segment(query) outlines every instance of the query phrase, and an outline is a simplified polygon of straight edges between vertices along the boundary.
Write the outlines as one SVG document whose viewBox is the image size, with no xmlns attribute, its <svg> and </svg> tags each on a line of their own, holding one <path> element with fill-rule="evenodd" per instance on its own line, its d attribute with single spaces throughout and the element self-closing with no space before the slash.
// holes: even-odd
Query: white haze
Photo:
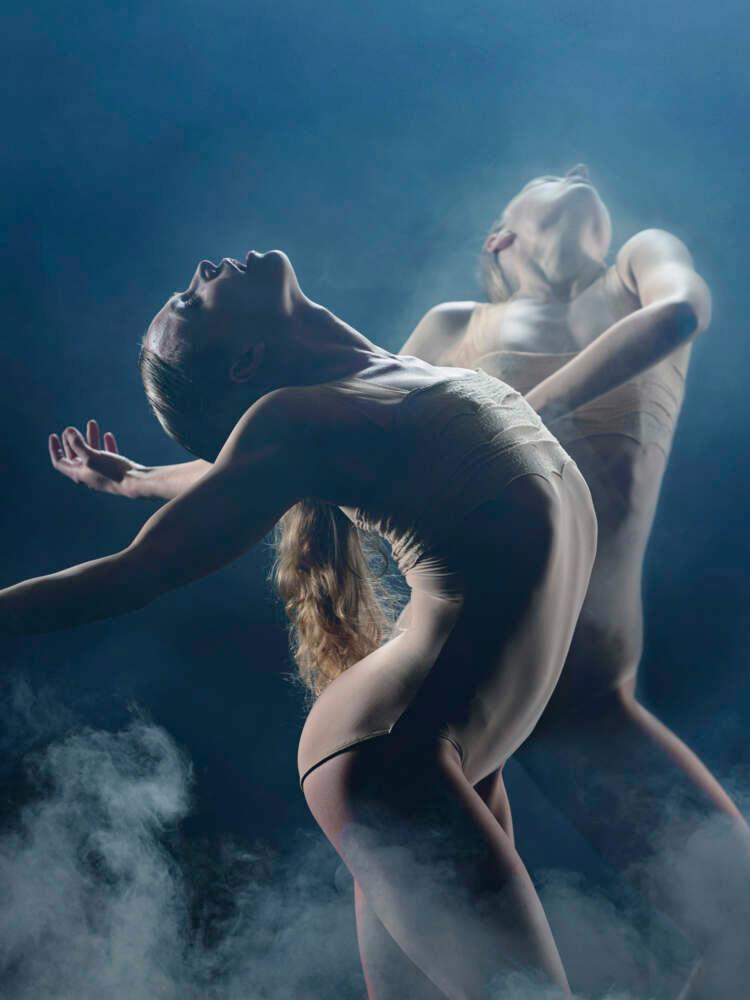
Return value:
<svg viewBox="0 0 750 1000">
<path fill-rule="evenodd" d="M 348 879 L 318 836 L 300 830 L 295 852 L 279 856 L 270 845 L 190 840 L 179 826 L 193 807 L 191 762 L 162 728 L 137 717 L 120 733 L 74 728 L 62 736 L 72 719 L 53 699 L 34 695 L 26 684 L 5 700 L 5 756 L 40 740 L 44 731 L 56 733 L 54 740 L 25 755 L 24 765 L 33 793 L 5 823 L 0 840 L 0 992 L 4 1000 L 36 1000 L 43 997 L 77 1000 L 288 1000 L 364 1000 L 364 989 L 352 940 L 352 905 Z M 686 950 L 673 929 L 645 937 L 635 918 L 570 875 L 549 872 L 542 881 L 542 895 L 579 997 L 613 1000 L 655 1000 L 674 995 L 675 984 L 686 971 Z M 736 848 L 721 823 L 713 822 L 674 843 L 662 832 L 647 874 L 652 883 L 669 885 L 674 906 L 701 930 L 723 925 L 727 970 L 738 968 L 748 921 L 747 888 L 735 866 Z M 497 1000 L 552 1000 L 555 992 L 517 972 L 495 985 Z M 727 1000 L 743 995 L 734 971 L 722 986 Z"/>
</svg>

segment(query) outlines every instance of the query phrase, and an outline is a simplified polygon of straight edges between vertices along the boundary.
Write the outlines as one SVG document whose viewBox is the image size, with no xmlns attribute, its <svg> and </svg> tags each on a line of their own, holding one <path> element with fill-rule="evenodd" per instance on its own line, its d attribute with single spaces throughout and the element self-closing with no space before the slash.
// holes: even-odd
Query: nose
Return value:
<svg viewBox="0 0 750 1000">
<path fill-rule="evenodd" d="M 568 178 L 579 177 L 585 180 L 589 180 L 589 172 L 585 163 L 579 163 L 567 171 L 565 175 Z"/>
</svg>

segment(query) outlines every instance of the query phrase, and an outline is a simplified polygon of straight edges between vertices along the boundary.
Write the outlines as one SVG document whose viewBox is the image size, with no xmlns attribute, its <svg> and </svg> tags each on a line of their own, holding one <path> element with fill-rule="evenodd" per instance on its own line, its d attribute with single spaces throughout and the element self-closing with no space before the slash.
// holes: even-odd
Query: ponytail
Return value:
<svg viewBox="0 0 750 1000">
<path fill-rule="evenodd" d="M 356 528 L 338 507 L 314 500 L 306 500 L 298 503 L 285 514 L 277 526 L 274 578 L 292 628 L 292 650 L 301 680 L 315 697 L 335 678 L 355 662 L 372 652 L 381 644 L 388 630 L 389 618 L 378 596 L 374 580 Z"/>
</svg>

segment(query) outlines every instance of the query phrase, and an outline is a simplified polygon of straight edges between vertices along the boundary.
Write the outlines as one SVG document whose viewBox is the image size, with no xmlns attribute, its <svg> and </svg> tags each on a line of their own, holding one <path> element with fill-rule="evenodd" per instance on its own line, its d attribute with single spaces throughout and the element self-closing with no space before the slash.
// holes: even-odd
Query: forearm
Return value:
<svg viewBox="0 0 750 1000">
<path fill-rule="evenodd" d="M 128 471 L 121 485 L 121 491 L 126 497 L 152 499 L 171 500 L 188 490 L 212 468 L 212 464 L 200 459 L 192 461 L 170 465 L 151 467 L 139 466 Z"/>
<path fill-rule="evenodd" d="M 552 420 L 571 411 L 612 390 L 657 363 L 684 343 L 699 329 L 694 309 L 686 302 L 669 300 L 652 304 L 640 309 L 614 324 L 569 362 L 531 390 L 526 398 L 544 419 Z"/>
<path fill-rule="evenodd" d="M 56 573 L 24 581 L 0 591 L 0 635 L 16 635 L 54 631 L 121 614 L 144 606 L 155 595 L 142 572 L 128 568 L 127 553 L 120 553 L 75 566 Z"/>
</svg>

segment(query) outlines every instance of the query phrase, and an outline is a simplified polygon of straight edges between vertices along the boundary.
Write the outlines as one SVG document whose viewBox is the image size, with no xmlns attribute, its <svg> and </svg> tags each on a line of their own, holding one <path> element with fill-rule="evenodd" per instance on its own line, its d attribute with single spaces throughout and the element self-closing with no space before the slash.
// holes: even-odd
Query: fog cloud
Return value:
<svg viewBox="0 0 750 1000">
<path fill-rule="evenodd" d="M 40 996 L 97 1000 L 104 996 L 132 1000 L 278 1000 L 294 997 L 346 1000 L 365 997 L 354 943 L 350 880 L 327 845 L 315 834 L 300 830 L 296 849 L 281 855 L 269 844 L 189 838 L 182 824 L 193 807 L 191 761 L 163 728 L 137 716 L 119 733 L 75 727 L 71 714 L 22 683 L 5 703 L 20 746 L 40 740 L 45 729 L 57 733 L 53 740 L 25 754 L 24 765 L 30 795 L 6 821 L 0 840 L 0 993 L 7 1000 L 38 1000 Z M 654 1000 L 673 995 L 690 968 L 691 954 L 673 924 L 665 934 L 645 933 L 639 917 L 570 873 L 548 872 L 541 879 L 541 894 L 579 997 L 601 1000 Z M 723 996 L 742 996 L 744 936 L 749 914 L 747 885 L 737 864 L 748 844 L 727 821 L 710 820 L 687 834 L 677 821 L 654 837 L 654 852 L 639 874 L 668 895 L 673 914 L 706 939 L 721 927 Z M 555 991 L 522 973 L 512 972 L 494 986 L 497 1000 L 551 1000 Z M 5 735 L 6 754 L 14 739 L 10 728 Z"/>
</svg>

